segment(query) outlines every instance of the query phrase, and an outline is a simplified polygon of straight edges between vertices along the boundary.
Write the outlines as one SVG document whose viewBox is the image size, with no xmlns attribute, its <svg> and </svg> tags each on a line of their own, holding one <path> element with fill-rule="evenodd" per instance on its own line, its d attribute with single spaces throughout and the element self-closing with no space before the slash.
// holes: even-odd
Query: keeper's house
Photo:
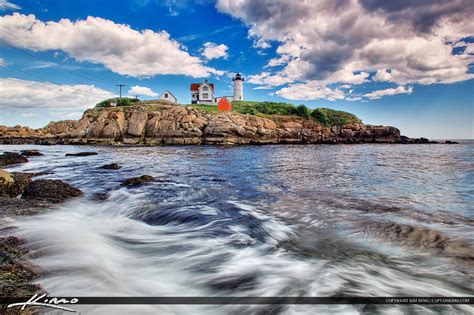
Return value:
<svg viewBox="0 0 474 315">
<path fill-rule="evenodd" d="M 214 83 L 209 83 L 206 79 L 204 82 L 200 83 L 192 83 L 190 87 L 191 95 L 191 103 L 194 104 L 209 104 L 211 105 L 216 104 L 216 100 L 214 96 Z"/>
</svg>

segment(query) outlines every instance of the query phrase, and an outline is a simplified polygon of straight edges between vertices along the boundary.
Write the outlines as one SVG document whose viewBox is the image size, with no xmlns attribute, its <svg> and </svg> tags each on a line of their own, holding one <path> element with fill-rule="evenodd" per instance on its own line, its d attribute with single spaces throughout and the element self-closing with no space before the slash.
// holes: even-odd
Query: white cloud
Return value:
<svg viewBox="0 0 474 315">
<path fill-rule="evenodd" d="M 84 109 L 92 107 L 100 101 L 115 96 L 109 92 L 96 87 L 92 85 L 62 85 L 46 82 L 30 81 L 11 78 L 0 78 L 0 108 L 12 109 L 13 108 L 45 108 L 68 109 Z"/>
<path fill-rule="evenodd" d="M 146 77 L 171 74 L 184 75 L 195 77 L 206 77 L 212 74 L 222 75 L 222 71 L 203 65 L 203 61 L 198 57 L 192 56 L 176 41 L 172 39 L 166 31 L 155 32 L 148 29 L 137 32 L 128 25 L 118 24 L 112 21 L 96 17 L 88 17 L 84 20 L 71 21 L 67 19 L 62 19 L 58 22 L 52 21 L 43 22 L 33 15 L 13 14 L 0 17 L 0 28 L 5 31 L 0 33 L 0 39 L 12 45 L 37 51 L 56 50 L 61 50 L 78 61 L 86 61 L 103 65 L 115 73 L 137 77 Z M 6 33 L 13 35 L 7 37 Z M 21 39 L 15 41 L 15 37 Z"/>
<path fill-rule="evenodd" d="M 228 51 L 227 53 L 228 48 L 227 46 L 223 44 L 218 44 L 220 45 L 210 42 L 206 42 L 203 49 L 202 50 L 202 54 L 205 58 L 209 60 L 213 59 L 224 58 L 226 59 L 228 56 Z"/>
<path fill-rule="evenodd" d="M 364 83 L 370 80 L 370 73 L 376 73 L 374 80 L 384 82 L 394 82 L 399 85 L 414 84 L 454 83 L 474 78 L 474 74 L 468 72 L 469 64 L 474 62 L 474 56 L 468 53 L 472 50 L 468 46 L 462 54 L 452 54 L 453 48 L 463 38 L 474 35 L 474 7 L 471 0 L 455 0 L 447 2 L 439 0 L 427 1 L 406 0 L 400 3 L 386 0 L 347 0 L 337 1 L 329 0 L 307 1 L 263 0 L 258 1 L 244 0 L 219 0 L 216 5 L 218 10 L 240 19 L 250 27 L 249 36 L 257 40 L 276 43 L 278 57 L 271 59 L 262 73 L 250 76 L 249 83 L 274 87 L 298 83 L 298 88 L 308 90 L 314 87 L 314 81 L 318 82 L 318 89 L 305 95 L 323 96 L 324 87 L 348 84 L 355 85 Z M 280 94 L 293 96 L 291 87 L 283 90 Z M 283 69 L 267 70 L 275 66 L 283 66 Z M 329 97 L 335 98 L 329 92 Z"/>
<path fill-rule="evenodd" d="M 34 118 L 39 117 L 39 115 L 34 113 L 25 113 L 20 115 L 22 116 L 20 117 L 27 118 Z"/>
<path fill-rule="evenodd" d="M 384 96 L 389 96 L 399 94 L 410 94 L 414 91 L 412 86 L 407 87 L 401 86 L 396 87 L 398 88 L 390 88 L 381 90 L 377 90 L 366 94 L 364 96 L 370 99 L 379 99 L 383 97 Z"/>
<path fill-rule="evenodd" d="M 267 41 L 263 40 L 261 38 L 253 41 L 253 46 L 254 48 L 265 49 L 270 48 L 271 46 Z"/>
<path fill-rule="evenodd" d="M 7 63 L 5 59 L 1 58 L 0 59 L 0 67 L 4 67 L 7 66 Z"/>
<path fill-rule="evenodd" d="M 345 98 L 345 93 L 338 89 L 333 89 L 326 87 L 322 87 L 316 82 L 310 82 L 303 84 L 293 84 L 279 90 L 276 94 L 285 98 L 293 100 L 304 100 L 325 99 L 330 101 L 341 100 Z"/>
<path fill-rule="evenodd" d="M 1 11 L 12 10 L 17 10 L 21 9 L 21 7 L 6 0 L 0 0 L 0 9 Z"/>
<path fill-rule="evenodd" d="M 131 96 L 138 95 L 150 96 L 153 97 L 158 96 L 158 94 L 149 88 L 147 87 L 138 86 L 134 86 L 130 88 L 128 92 L 128 95 L 133 95 Z"/>
</svg>

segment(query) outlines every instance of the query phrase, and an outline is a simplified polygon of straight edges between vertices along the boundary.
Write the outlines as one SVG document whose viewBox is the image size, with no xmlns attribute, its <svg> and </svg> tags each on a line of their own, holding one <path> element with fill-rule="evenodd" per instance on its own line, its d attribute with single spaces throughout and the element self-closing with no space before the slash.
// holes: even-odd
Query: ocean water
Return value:
<svg viewBox="0 0 474 315">
<path fill-rule="evenodd" d="M 300 145 L 222 147 L 212 146 L 145 147 L 67 146 L 0 146 L 0 151 L 18 151 L 24 149 L 38 149 L 46 155 L 31 158 L 29 163 L 8 167 L 7 171 L 52 172 L 36 178 L 61 179 L 83 190 L 85 196 L 60 205 L 41 215 L 3 218 L 2 227 L 14 227 L 11 233 L 27 240 L 32 252 L 31 261 L 46 272 L 38 281 L 52 296 L 405 296 L 472 296 L 474 292 L 473 269 L 474 227 L 474 144 L 468 142 L 457 145 Z M 473 314 L 473 307 L 466 305 L 193 305 L 143 305 L 101 306 L 73 306 L 84 314 L 443 314 Z M 156 182 L 138 187 L 120 187 L 124 179 L 144 174 L 155 176 Z M 67 152 L 96 151 L 98 156 L 64 157 Z M 113 162 L 122 164 L 121 170 L 103 170 L 98 167 Z M 96 193 L 108 193 L 107 201 L 93 200 Z"/>
</svg>

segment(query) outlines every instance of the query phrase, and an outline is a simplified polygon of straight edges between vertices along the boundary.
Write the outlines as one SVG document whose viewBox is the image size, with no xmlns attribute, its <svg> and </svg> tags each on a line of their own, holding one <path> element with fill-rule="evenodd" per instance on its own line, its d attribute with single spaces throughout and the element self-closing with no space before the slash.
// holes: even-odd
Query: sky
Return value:
<svg viewBox="0 0 474 315">
<path fill-rule="evenodd" d="M 155 99 L 166 90 L 171 91 L 183 105 L 190 103 L 189 85 L 207 80 L 216 84 L 216 96 L 232 95 L 232 77 L 238 71 L 244 75 L 244 96 L 246 100 L 288 102 L 296 105 L 304 104 L 311 108 L 324 107 L 347 111 L 355 114 L 368 124 L 397 126 L 406 136 L 436 139 L 473 139 L 474 134 L 474 3 L 470 0 L 405 0 L 397 1 L 375 0 L 194 0 L 127 0 L 105 1 L 81 0 L 72 1 L 52 0 L 0 0 L 0 125 L 24 125 L 37 128 L 46 125 L 50 120 L 79 119 L 84 111 L 104 99 L 117 96 L 119 91 L 117 84 L 124 84 L 123 95 L 137 96 L 141 99 Z"/>
</svg>

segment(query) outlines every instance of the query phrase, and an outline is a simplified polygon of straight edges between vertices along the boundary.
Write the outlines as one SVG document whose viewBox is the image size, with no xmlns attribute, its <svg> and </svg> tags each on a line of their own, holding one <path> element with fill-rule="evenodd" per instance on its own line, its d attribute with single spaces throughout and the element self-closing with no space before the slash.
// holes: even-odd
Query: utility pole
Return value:
<svg viewBox="0 0 474 315">
<path fill-rule="evenodd" d="M 120 89 L 120 99 L 121 97 L 122 87 L 126 86 L 123 84 L 117 84 L 116 87 L 117 85 Z"/>
</svg>

